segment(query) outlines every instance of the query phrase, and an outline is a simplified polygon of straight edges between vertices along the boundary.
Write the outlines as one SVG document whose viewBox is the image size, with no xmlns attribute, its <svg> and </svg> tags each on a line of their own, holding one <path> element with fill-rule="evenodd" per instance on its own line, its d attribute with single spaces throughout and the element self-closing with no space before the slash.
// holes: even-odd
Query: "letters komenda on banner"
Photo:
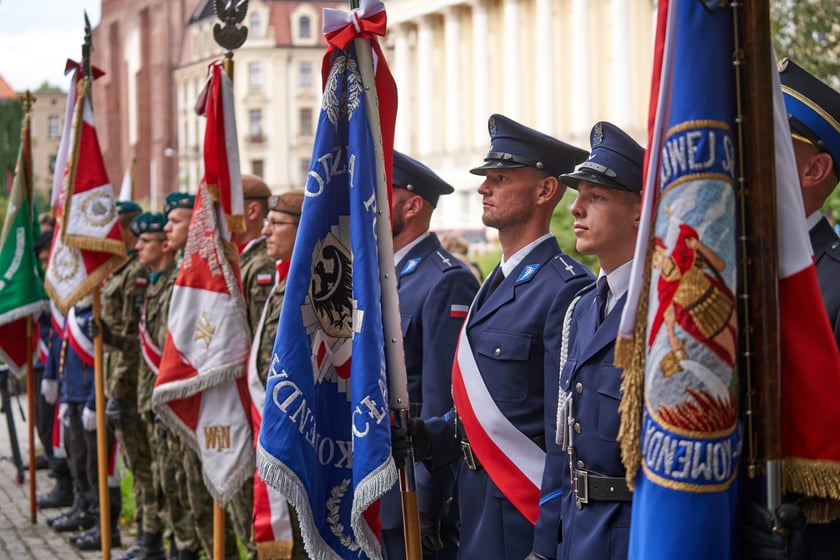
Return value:
<svg viewBox="0 0 840 560">
<path fill-rule="evenodd" d="M 619 331 L 617 361 L 625 370 L 620 439 L 629 482 L 635 478 L 629 558 L 729 558 L 732 553 L 737 494 L 736 476 L 741 446 L 738 418 L 738 386 L 734 368 L 737 345 L 735 294 L 737 280 L 734 116 L 733 9 L 697 0 L 673 0 L 659 3 L 643 211 L 627 304 Z"/>
<path fill-rule="evenodd" d="M 325 58 L 325 86 L 312 160 L 306 184 L 306 195 L 291 264 L 276 342 L 267 377 L 266 397 L 258 443 L 257 469 L 265 482 L 281 491 L 296 510 L 308 554 L 314 558 L 381 558 L 378 536 L 378 499 L 395 483 L 397 474 L 391 457 L 387 381 L 375 226 L 377 217 L 375 142 L 382 142 L 387 170 L 390 166 L 396 89 L 373 34 L 384 34 L 384 8 L 381 3 L 364 5 L 352 14 L 357 23 L 342 23 L 337 33 L 343 37 L 334 43 L 335 34 L 327 34 L 332 46 Z M 369 83 L 362 83 L 356 48 L 372 48 L 382 131 L 366 117 L 366 104 L 371 102 Z M 368 41 L 351 41 L 355 36 L 373 39 Z M 325 27 L 329 29 L 329 14 L 325 14 Z"/>
</svg>

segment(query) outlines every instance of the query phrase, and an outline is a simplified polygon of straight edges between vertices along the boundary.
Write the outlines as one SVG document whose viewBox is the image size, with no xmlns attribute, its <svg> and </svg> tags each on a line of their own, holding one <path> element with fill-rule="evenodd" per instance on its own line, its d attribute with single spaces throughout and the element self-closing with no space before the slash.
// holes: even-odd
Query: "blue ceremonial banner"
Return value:
<svg viewBox="0 0 840 560">
<path fill-rule="evenodd" d="M 645 336 L 637 336 L 634 344 L 643 345 L 644 363 L 643 409 L 636 439 L 622 417 L 622 448 L 629 473 L 635 473 L 629 558 L 726 559 L 734 554 L 738 462 L 741 451 L 737 378 L 734 368 L 737 345 L 737 316 L 734 297 L 737 276 L 734 119 L 733 10 L 722 2 L 694 0 L 660 1 L 651 109 L 651 127 L 643 214 L 630 294 L 619 335 L 632 338 L 636 321 L 646 321 Z M 622 413 L 631 415 L 623 402 Z"/>
<path fill-rule="evenodd" d="M 372 128 L 365 113 L 370 91 L 363 86 L 354 47 L 352 42 L 345 49 L 332 52 L 298 234 L 293 253 L 274 351 L 267 377 L 266 397 L 258 446 L 258 469 L 265 482 L 283 493 L 297 511 L 306 548 L 311 558 L 382 558 L 378 538 L 378 505 L 371 507 L 396 481 L 397 473 L 391 458 L 388 398 L 375 223 L 377 215 L 376 190 L 377 179 L 374 143 L 379 141 L 379 131 Z"/>
</svg>

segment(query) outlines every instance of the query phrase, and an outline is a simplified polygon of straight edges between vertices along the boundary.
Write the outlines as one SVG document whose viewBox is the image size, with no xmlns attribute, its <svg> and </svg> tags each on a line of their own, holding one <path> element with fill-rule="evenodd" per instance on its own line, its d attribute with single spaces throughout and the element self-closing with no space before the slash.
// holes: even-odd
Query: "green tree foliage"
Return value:
<svg viewBox="0 0 840 560">
<path fill-rule="evenodd" d="M 5 192 L 10 186 L 6 182 L 7 177 L 13 177 L 21 139 L 20 135 L 23 115 L 22 104 L 18 98 L 10 101 L 0 102 L 0 186 Z"/>
<path fill-rule="evenodd" d="M 577 192 L 571 189 L 567 189 L 566 193 L 558 205 L 552 217 L 550 228 L 552 233 L 556 236 L 561 247 L 564 252 L 579 260 L 593 271 L 597 273 L 599 269 L 597 258 L 590 255 L 582 255 L 575 250 L 576 239 L 573 228 L 574 219 L 569 209 L 571 205 L 577 196 Z"/>
<path fill-rule="evenodd" d="M 772 26 L 774 46 L 778 57 L 788 57 L 840 92 L 840 0 L 772 0 L 771 7 Z M 825 207 L 832 212 L 835 220 L 840 221 L 840 189 L 836 189 L 826 202 Z"/>
</svg>

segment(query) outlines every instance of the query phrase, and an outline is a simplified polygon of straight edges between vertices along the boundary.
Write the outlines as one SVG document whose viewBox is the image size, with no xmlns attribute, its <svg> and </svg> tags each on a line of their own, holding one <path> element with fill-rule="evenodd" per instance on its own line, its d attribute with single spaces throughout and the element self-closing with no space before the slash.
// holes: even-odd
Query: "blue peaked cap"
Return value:
<svg viewBox="0 0 840 560">
<path fill-rule="evenodd" d="M 641 194 L 643 177 L 644 148 L 618 127 L 608 122 L 603 121 L 595 124 L 590 132 L 590 142 L 592 150 L 587 160 L 578 167 L 577 171 L 560 176 L 560 180 L 570 188 L 577 189 L 579 181 L 583 180 L 611 188 Z"/>
<path fill-rule="evenodd" d="M 413 158 L 395 150 L 393 160 L 392 186 L 396 188 L 403 188 L 420 196 L 436 207 L 440 195 L 445 195 L 454 192 L 454 188 L 446 182 L 429 168 Z"/>
<path fill-rule="evenodd" d="M 840 93 L 827 85 L 787 58 L 779 60 L 778 66 L 784 99 L 792 134 L 802 137 L 816 146 L 821 150 L 830 154 L 833 159 L 836 173 L 840 175 Z"/>
<path fill-rule="evenodd" d="M 491 140 L 490 150 L 485 156 L 483 164 L 469 171 L 476 175 L 486 175 L 488 170 L 503 168 L 532 167 L 544 171 L 550 175 L 557 177 L 570 171 L 588 155 L 587 151 L 565 143 L 545 134 L 521 124 L 503 115 L 492 114 L 487 122 Z"/>
</svg>

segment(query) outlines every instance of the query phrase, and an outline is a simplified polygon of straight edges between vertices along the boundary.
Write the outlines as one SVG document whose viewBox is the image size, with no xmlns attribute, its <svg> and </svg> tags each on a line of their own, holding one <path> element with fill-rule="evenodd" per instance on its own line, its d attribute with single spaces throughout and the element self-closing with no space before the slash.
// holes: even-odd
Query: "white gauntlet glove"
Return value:
<svg viewBox="0 0 840 560">
<path fill-rule="evenodd" d="M 44 378 L 41 383 L 41 393 L 47 403 L 53 405 L 58 401 L 59 385 L 57 380 Z"/>
<path fill-rule="evenodd" d="M 96 412 L 87 407 L 85 407 L 82 412 L 82 421 L 83 427 L 85 431 L 95 431 L 97 422 L 96 419 Z"/>
</svg>

